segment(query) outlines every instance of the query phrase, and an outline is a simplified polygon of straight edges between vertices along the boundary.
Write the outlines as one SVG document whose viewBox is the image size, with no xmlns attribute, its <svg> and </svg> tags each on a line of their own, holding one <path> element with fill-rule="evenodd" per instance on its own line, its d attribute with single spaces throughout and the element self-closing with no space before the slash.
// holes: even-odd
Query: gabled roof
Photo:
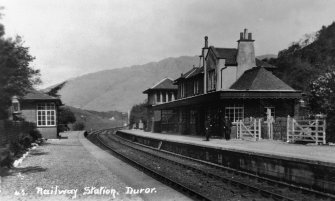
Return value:
<svg viewBox="0 0 335 201">
<path fill-rule="evenodd" d="M 235 48 L 215 48 L 214 46 L 210 46 L 210 50 L 212 50 L 215 55 L 218 59 L 225 59 L 225 64 L 228 65 L 237 65 L 237 60 L 236 62 L 237 54 L 237 49 Z"/>
<path fill-rule="evenodd" d="M 164 78 L 153 86 L 148 89 L 142 92 L 144 93 L 148 93 L 149 91 L 156 90 L 177 90 L 178 87 L 175 85 L 173 85 L 173 80 L 170 78 Z"/>
<path fill-rule="evenodd" d="M 50 96 L 42 92 L 35 90 L 31 90 L 22 97 L 19 99 L 26 101 L 42 100 L 45 101 L 55 101 L 61 103 L 61 102 L 60 98 L 56 97 Z"/>
<path fill-rule="evenodd" d="M 204 72 L 204 67 L 193 67 L 192 69 L 183 74 L 180 74 L 182 75 L 173 82 L 175 83 L 182 79 L 186 79 L 191 78 Z"/>
<path fill-rule="evenodd" d="M 270 64 L 264 61 L 260 60 L 256 58 L 256 66 L 258 67 L 262 67 L 270 69 L 271 68 L 277 68 L 277 67 Z"/>
<path fill-rule="evenodd" d="M 258 90 L 277 91 L 296 91 L 269 71 L 262 67 L 255 67 L 251 69 L 246 71 L 245 71 L 243 75 L 230 87 L 230 89 L 239 90 Z"/>
</svg>

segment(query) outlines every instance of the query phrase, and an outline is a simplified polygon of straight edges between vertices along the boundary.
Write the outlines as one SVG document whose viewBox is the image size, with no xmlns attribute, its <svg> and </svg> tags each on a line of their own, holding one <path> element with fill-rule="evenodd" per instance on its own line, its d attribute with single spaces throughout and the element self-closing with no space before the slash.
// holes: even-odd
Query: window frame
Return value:
<svg viewBox="0 0 335 201">
<path fill-rule="evenodd" d="M 231 122 L 235 124 L 238 120 L 243 120 L 244 118 L 244 106 L 242 105 L 237 105 L 233 104 L 235 105 L 225 107 L 225 116 L 229 116 L 228 117 L 231 121 Z M 229 117 L 231 117 L 230 112 L 227 114 L 227 110 L 230 111 L 228 110 L 233 110 L 233 120 Z M 239 115 L 239 114 L 241 114 L 240 118 Z M 237 111 L 240 110 L 242 111 Z"/>
<path fill-rule="evenodd" d="M 56 107 L 55 103 L 51 102 L 42 102 L 44 103 L 40 103 L 36 104 L 36 125 L 39 127 L 53 127 L 57 126 L 57 120 Z M 41 124 L 40 122 L 43 122 L 44 120 L 45 124 Z M 47 122 L 50 121 L 50 124 Z M 54 122 L 52 125 L 51 122 Z M 52 121 L 52 117 L 53 115 L 53 119 Z M 38 117 L 42 116 L 41 117 L 41 118 Z M 49 116 L 50 118 L 50 119 L 48 118 Z M 49 114 L 47 113 L 50 112 Z M 43 114 L 44 112 L 44 116 Z M 39 113 L 40 112 L 42 113 Z"/>
<path fill-rule="evenodd" d="M 276 116 L 276 110 L 274 106 L 268 106 L 264 107 L 265 112 L 264 110 L 264 118 L 266 122 L 267 120 L 267 109 L 270 109 L 271 111 L 271 115 L 273 118 L 274 121 L 276 117 L 275 114 Z"/>
<path fill-rule="evenodd" d="M 157 92 L 156 95 L 156 103 L 160 103 L 161 101 L 161 99 L 160 92 Z"/>
<path fill-rule="evenodd" d="M 172 92 L 167 92 L 168 99 L 167 102 L 171 102 L 172 100 L 172 96 L 173 96 Z"/>
</svg>

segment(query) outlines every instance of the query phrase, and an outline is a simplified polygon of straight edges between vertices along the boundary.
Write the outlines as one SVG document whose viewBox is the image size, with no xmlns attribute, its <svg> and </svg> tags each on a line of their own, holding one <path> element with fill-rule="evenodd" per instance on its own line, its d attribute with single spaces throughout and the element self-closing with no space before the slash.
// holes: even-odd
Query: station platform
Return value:
<svg viewBox="0 0 335 201">
<path fill-rule="evenodd" d="M 145 132 L 141 130 L 119 130 L 115 134 L 123 139 L 148 146 L 163 151 L 171 152 L 180 155 L 241 171 L 278 181 L 330 194 L 335 194 L 335 146 L 309 144 L 311 145 L 291 144 L 280 141 L 263 140 L 255 141 L 251 141 L 232 139 L 228 141 L 224 139 L 211 139 L 205 142 L 204 137 L 175 134 L 168 134 Z"/>
<path fill-rule="evenodd" d="M 289 158 L 299 160 L 304 160 L 313 161 L 316 163 L 334 163 L 335 168 L 335 146 L 310 144 L 306 145 L 298 144 L 293 144 L 281 141 L 265 140 L 251 141 L 236 139 L 227 140 L 223 139 L 210 139 L 210 141 L 204 141 L 204 137 L 197 136 L 174 134 L 166 134 L 158 133 L 146 132 L 142 130 L 137 130 L 121 130 L 134 135 L 175 142 L 185 143 L 186 144 L 197 145 L 219 149 L 223 149 L 235 151 L 242 152 L 265 155 L 270 155 L 272 156 Z"/>
</svg>

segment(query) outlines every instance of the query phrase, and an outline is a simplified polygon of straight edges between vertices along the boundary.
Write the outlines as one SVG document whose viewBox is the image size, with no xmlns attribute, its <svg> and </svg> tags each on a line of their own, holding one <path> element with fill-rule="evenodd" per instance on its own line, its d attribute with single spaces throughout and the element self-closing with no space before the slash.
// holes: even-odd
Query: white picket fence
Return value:
<svg viewBox="0 0 335 201">
<path fill-rule="evenodd" d="M 323 143 L 321 144 L 326 144 L 326 122 L 324 119 L 306 120 L 295 120 L 295 119 L 288 116 L 287 121 L 287 142 L 296 142 L 294 141 L 311 142 L 316 144 Z"/>
<path fill-rule="evenodd" d="M 241 120 L 240 120 L 236 122 L 237 132 L 237 139 L 249 140 L 256 141 L 261 139 L 261 119 L 252 119 L 252 120 L 248 122 L 244 122 Z"/>
</svg>

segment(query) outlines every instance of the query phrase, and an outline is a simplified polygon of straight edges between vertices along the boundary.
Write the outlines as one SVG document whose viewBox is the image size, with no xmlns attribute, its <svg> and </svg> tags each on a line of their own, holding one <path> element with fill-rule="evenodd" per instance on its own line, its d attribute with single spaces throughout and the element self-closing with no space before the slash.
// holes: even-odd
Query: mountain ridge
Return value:
<svg viewBox="0 0 335 201">
<path fill-rule="evenodd" d="M 141 65 L 135 65 L 128 67 L 100 71 L 83 75 L 67 80 L 65 86 L 58 92 L 64 104 L 75 107 L 85 109 L 99 111 L 105 111 L 116 110 L 124 112 L 131 109 L 132 105 L 140 103 L 144 101 L 146 97 L 142 92 L 156 83 L 165 77 L 177 78 L 182 73 L 190 69 L 199 62 L 198 56 L 182 56 L 177 58 L 169 57 L 157 62 L 151 62 Z"/>
</svg>

